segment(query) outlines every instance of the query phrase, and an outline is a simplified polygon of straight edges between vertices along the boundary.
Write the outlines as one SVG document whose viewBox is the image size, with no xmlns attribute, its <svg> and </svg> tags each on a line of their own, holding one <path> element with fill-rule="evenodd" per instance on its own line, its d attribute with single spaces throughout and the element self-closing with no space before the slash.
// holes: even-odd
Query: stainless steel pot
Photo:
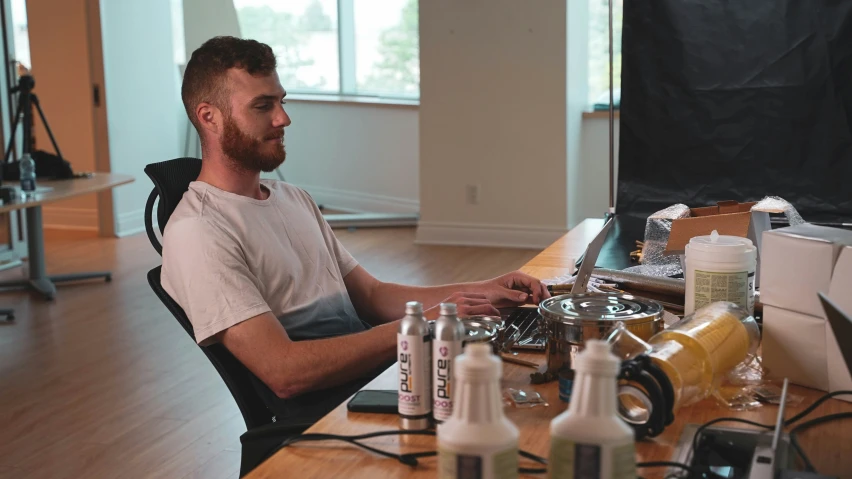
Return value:
<svg viewBox="0 0 852 479">
<path fill-rule="evenodd" d="M 569 294 L 551 297 L 540 304 L 539 309 L 547 336 L 546 349 L 548 372 L 558 375 L 563 368 L 573 369 L 574 358 L 582 349 L 585 341 L 589 339 L 604 339 L 617 322 L 623 322 L 627 329 L 646 341 L 652 336 L 664 329 L 663 310 L 661 305 L 651 300 L 630 295 L 602 293 L 587 293 L 574 295 Z"/>
<path fill-rule="evenodd" d="M 463 341 L 463 345 L 474 343 L 487 343 L 491 344 L 495 354 L 497 354 L 499 348 L 498 339 L 499 333 L 503 326 L 503 321 L 501 317 L 487 316 L 471 316 L 469 317 L 461 318 L 466 330 L 466 335 Z"/>
</svg>

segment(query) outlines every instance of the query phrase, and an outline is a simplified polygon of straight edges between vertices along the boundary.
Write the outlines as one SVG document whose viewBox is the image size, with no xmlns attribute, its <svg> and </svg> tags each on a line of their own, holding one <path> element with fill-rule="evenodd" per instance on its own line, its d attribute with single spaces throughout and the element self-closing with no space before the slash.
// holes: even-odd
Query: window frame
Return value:
<svg viewBox="0 0 852 479">
<path fill-rule="evenodd" d="M 288 88 L 288 100 L 317 102 L 322 101 L 350 103 L 383 104 L 408 106 L 419 105 L 420 99 L 420 93 L 419 88 L 416 96 L 410 95 L 374 94 L 357 90 L 356 61 L 356 45 L 355 0 L 337 0 L 338 73 L 339 81 L 337 91 L 328 91 L 299 88 Z M 419 40 L 418 42 L 418 56 L 419 54 Z"/>
</svg>

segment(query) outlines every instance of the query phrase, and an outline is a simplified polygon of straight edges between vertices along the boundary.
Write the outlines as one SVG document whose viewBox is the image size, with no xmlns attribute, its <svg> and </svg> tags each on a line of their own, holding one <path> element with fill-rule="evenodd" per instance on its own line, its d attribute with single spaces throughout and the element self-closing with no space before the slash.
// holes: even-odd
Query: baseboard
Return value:
<svg viewBox="0 0 852 479">
<path fill-rule="evenodd" d="M 476 225 L 464 223 L 436 222 L 428 222 L 420 221 L 417 232 L 415 243 L 427 245 L 453 245 L 541 249 L 550 245 L 567 232 L 567 228 L 527 226 L 523 225 L 502 225 L 488 224 Z"/>
<path fill-rule="evenodd" d="M 43 228 L 48 229 L 72 230 L 87 231 L 99 231 L 98 213 L 96 209 L 43 206 L 42 210 L 42 218 Z"/>
<path fill-rule="evenodd" d="M 419 212 L 419 201 L 415 200 L 344 190 L 312 185 L 305 185 L 299 184 L 298 186 L 308 192 L 316 203 L 332 209 L 350 213 L 394 213 L 413 214 Z"/>
<path fill-rule="evenodd" d="M 119 214 L 117 220 L 115 227 L 115 233 L 118 238 L 134 235 L 145 231 L 144 216 L 144 207 L 139 209 Z"/>
</svg>

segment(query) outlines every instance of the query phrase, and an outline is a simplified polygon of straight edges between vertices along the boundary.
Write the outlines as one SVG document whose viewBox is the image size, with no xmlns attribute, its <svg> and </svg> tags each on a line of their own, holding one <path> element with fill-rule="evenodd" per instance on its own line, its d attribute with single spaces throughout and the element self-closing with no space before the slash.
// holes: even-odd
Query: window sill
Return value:
<svg viewBox="0 0 852 479">
<path fill-rule="evenodd" d="M 368 96 L 346 95 L 322 94 L 288 93 L 285 100 L 302 103 L 328 103 L 347 104 L 362 105 L 385 106 L 408 108 L 419 108 L 420 103 L 419 100 L 412 100 L 374 97 Z"/>
<path fill-rule="evenodd" d="M 609 119 L 609 111 L 584 111 L 582 115 L 583 119 Z M 616 109 L 614 112 L 614 118 L 619 120 L 620 116 L 620 112 Z"/>
</svg>

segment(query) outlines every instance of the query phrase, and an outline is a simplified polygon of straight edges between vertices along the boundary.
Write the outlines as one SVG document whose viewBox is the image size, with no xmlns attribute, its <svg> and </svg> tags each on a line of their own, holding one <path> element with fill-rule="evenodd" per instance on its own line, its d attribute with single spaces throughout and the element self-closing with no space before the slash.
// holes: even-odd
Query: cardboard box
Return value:
<svg viewBox="0 0 852 479">
<path fill-rule="evenodd" d="M 720 201 L 714 206 L 695 208 L 690 209 L 691 217 L 673 220 L 669 237 L 664 254 L 681 254 L 681 264 L 685 271 L 684 259 L 685 247 L 693 237 L 709 235 L 715 230 L 721 235 L 738 236 L 750 239 L 757 248 L 757 261 L 755 275 L 755 287 L 760 287 L 761 244 L 763 232 L 771 229 L 769 212 L 751 211 L 756 202 L 740 203 L 736 201 Z"/>
<path fill-rule="evenodd" d="M 771 229 L 769 213 L 765 212 L 755 212 L 749 211 L 757 202 L 741 203 L 734 201 L 721 201 L 715 206 L 696 208 L 690 208 L 691 217 L 673 220 L 670 234 L 666 247 L 666 254 L 684 254 L 686 244 L 695 236 L 709 235 L 715 230 L 721 235 L 739 236 L 749 238 L 757 247 L 759 256 L 760 252 L 760 244 L 763 232 Z"/>
<path fill-rule="evenodd" d="M 852 244 L 852 231 L 806 224 L 768 231 L 763 234 L 760 279 L 760 299 L 763 304 L 801 313 L 824 318 L 824 313 L 816 292 L 828 292 L 835 268 L 841 249 Z"/>
<path fill-rule="evenodd" d="M 764 305 L 763 318 L 762 353 L 763 366 L 768 370 L 769 377 L 781 379 L 785 377 L 792 383 L 807 387 L 828 391 L 830 386 L 827 366 L 826 331 L 826 322 L 824 318 L 811 316 L 771 306 Z"/>
</svg>

